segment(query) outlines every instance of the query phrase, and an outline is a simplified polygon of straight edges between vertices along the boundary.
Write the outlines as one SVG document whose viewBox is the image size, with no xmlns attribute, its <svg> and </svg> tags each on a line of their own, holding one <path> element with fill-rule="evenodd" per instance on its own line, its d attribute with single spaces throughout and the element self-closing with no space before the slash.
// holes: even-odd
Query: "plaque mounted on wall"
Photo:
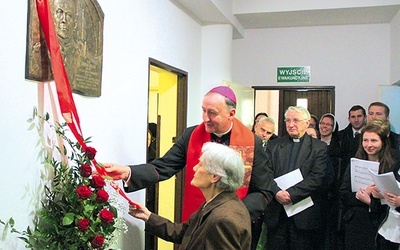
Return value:
<svg viewBox="0 0 400 250">
<path fill-rule="evenodd" d="M 72 91 L 77 94 L 92 97 L 97 97 L 101 96 L 102 74 L 103 46 L 103 36 L 104 14 L 100 6 L 96 0 L 49 0 L 51 10 L 57 36 L 60 46 L 65 68 L 70 82 Z M 40 25 L 37 13 L 35 0 L 28 0 L 29 5 L 28 10 L 27 40 L 26 51 L 26 63 L 25 78 L 37 81 L 48 81 L 53 80 L 49 55 L 48 51 Z"/>
</svg>

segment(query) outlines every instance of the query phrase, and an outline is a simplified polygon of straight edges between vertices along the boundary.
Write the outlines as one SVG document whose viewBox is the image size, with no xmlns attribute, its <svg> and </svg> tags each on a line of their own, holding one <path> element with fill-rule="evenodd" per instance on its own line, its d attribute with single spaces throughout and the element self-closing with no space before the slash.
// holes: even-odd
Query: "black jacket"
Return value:
<svg viewBox="0 0 400 250">
<path fill-rule="evenodd" d="M 320 189 L 325 185 L 324 178 L 326 174 L 327 160 L 327 147 L 325 143 L 311 137 L 305 133 L 298 155 L 296 165 L 294 169 L 287 169 L 287 161 L 290 154 L 292 141 L 289 137 L 284 137 L 271 141 L 268 145 L 268 152 L 271 156 L 274 178 L 281 176 L 295 169 L 299 168 L 303 177 L 303 181 L 287 189 L 294 204 L 310 196 L 314 203 L 314 205 L 299 213 L 293 216 L 294 222 L 298 229 L 309 230 L 320 228 L 321 218 L 321 203 L 323 198 Z M 281 213 L 285 213 L 282 205 L 277 200 L 273 199 L 267 208 L 264 221 L 268 227 L 273 228 L 279 223 L 281 217 Z M 274 194 L 281 190 L 273 180 L 271 188 Z"/>
</svg>

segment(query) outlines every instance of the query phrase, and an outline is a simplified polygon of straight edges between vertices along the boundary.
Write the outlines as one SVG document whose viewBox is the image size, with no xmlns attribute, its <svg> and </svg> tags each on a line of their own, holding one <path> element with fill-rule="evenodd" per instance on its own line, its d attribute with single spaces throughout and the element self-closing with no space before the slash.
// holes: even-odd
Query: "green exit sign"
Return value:
<svg viewBox="0 0 400 250">
<path fill-rule="evenodd" d="M 303 66 L 301 67 L 278 67 L 277 70 L 277 82 L 309 82 L 310 80 L 310 66 Z"/>
</svg>

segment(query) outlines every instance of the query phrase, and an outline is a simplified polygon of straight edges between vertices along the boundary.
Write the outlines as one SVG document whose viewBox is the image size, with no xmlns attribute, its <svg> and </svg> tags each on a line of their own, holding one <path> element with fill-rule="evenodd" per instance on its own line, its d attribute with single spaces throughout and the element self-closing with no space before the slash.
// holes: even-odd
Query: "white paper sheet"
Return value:
<svg viewBox="0 0 400 250">
<path fill-rule="evenodd" d="M 384 193 L 382 192 L 387 192 L 400 196 L 400 189 L 398 185 L 394 175 L 393 172 L 390 172 L 382 174 L 377 174 L 370 170 L 369 171 L 375 185 L 378 187 L 382 194 Z"/>
<path fill-rule="evenodd" d="M 303 178 L 300 169 L 297 169 L 274 179 L 278 186 L 280 188 L 284 190 L 288 189 L 288 188 L 293 186 L 303 180 Z"/>
<path fill-rule="evenodd" d="M 394 172 L 390 172 L 382 174 L 377 174 L 370 170 L 369 171 L 374 183 L 378 188 L 379 189 L 381 194 L 385 193 L 383 192 L 388 192 L 394 194 L 398 196 L 400 195 L 400 189 L 393 173 Z M 381 200 L 381 204 L 385 204 L 389 205 L 386 200 L 387 199 L 382 198 Z"/>
<path fill-rule="evenodd" d="M 274 179 L 280 189 L 284 190 L 295 185 L 304 179 L 301 173 L 300 169 L 296 169 L 286 174 L 281 176 Z M 284 205 L 284 208 L 288 217 L 290 217 L 314 205 L 313 201 L 312 201 L 311 197 L 308 197 L 295 204 L 292 204 Z"/>
<path fill-rule="evenodd" d="M 379 162 L 374 162 L 355 158 L 351 158 L 351 184 L 352 192 L 357 192 L 360 188 L 365 189 L 366 187 L 374 182 L 372 178 L 368 169 L 371 169 L 372 172 L 377 174 L 379 169 Z"/>
</svg>

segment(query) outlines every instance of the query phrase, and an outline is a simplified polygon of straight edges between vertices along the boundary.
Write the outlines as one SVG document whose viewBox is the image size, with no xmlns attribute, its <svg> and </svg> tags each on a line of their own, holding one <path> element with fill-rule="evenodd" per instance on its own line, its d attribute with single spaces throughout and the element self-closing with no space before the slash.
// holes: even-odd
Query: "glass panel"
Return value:
<svg viewBox="0 0 400 250">
<path fill-rule="evenodd" d="M 306 98 L 297 98 L 296 102 L 296 106 L 300 106 L 306 108 L 304 109 L 308 109 L 308 99 Z"/>
</svg>

